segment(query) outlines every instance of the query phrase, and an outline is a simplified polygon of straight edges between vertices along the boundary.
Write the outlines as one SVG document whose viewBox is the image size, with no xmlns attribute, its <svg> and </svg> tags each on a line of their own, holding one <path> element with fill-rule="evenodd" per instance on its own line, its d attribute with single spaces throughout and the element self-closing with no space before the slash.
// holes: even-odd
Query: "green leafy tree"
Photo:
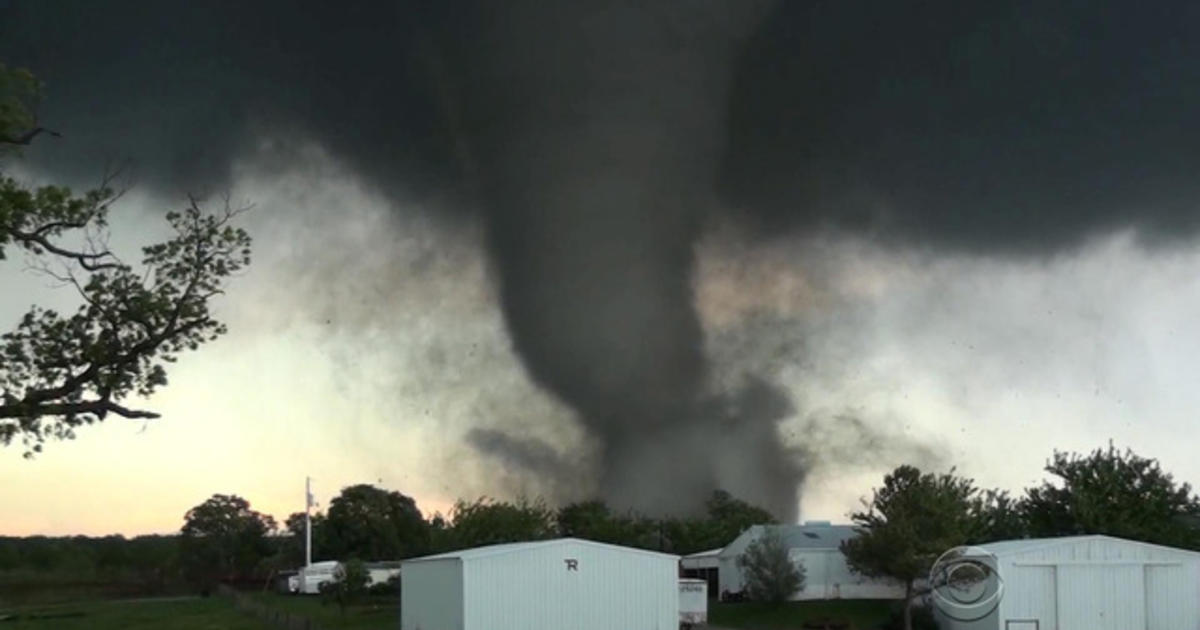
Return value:
<svg viewBox="0 0 1200 630">
<path fill-rule="evenodd" d="M 864 503 L 865 510 L 851 515 L 858 536 L 841 543 L 841 549 L 852 570 L 866 576 L 892 578 L 905 585 L 904 610 L 905 630 L 912 630 L 912 605 L 914 598 L 924 593 L 917 589 L 917 582 L 927 577 L 936 559 L 948 549 L 967 543 L 977 525 L 972 510 L 977 491 L 971 480 L 955 476 L 953 472 L 942 474 L 923 473 L 914 466 L 899 467 L 885 477 L 883 487 L 874 490 L 872 500 Z"/>
<path fill-rule="evenodd" d="M 263 560 L 274 552 L 267 537 L 277 528 L 272 517 L 252 510 L 248 501 L 235 495 L 215 495 L 186 513 L 180 539 L 181 564 L 189 580 L 207 593 L 220 582 L 252 576 Z"/>
<path fill-rule="evenodd" d="M 603 501 L 593 500 L 569 504 L 559 509 L 556 515 L 556 519 L 560 533 L 564 536 L 580 538 L 614 544 L 624 544 L 628 542 L 621 520 Z"/>
<path fill-rule="evenodd" d="M 1190 549 L 1200 549 L 1200 530 L 1195 526 L 1200 518 L 1200 503 L 1189 484 L 1177 482 L 1156 460 L 1139 456 L 1131 450 L 1119 451 L 1110 443 L 1107 449 L 1097 449 L 1086 455 L 1056 451 L 1044 470 L 1058 478 L 1027 490 L 1022 508 L 1032 536 L 1050 536 L 1100 534 Z"/>
<path fill-rule="evenodd" d="M 0 63 L 0 150 L 30 144 L 35 137 L 42 133 L 57 134 L 38 125 L 37 108 L 42 96 L 42 85 L 28 70 L 8 68 L 5 64 Z"/>
<path fill-rule="evenodd" d="M 296 512 L 289 515 L 284 522 L 284 529 L 286 533 L 281 542 L 282 547 L 281 552 L 282 557 L 281 566 L 293 567 L 303 565 L 305 558 L 306 535 L 305 530 L 305 514 L 301 512 Z M 311 521 L 312 551 L 314 561 L 323 558 L 336 557 L 330 552 L 331 546 L 328 540 L 325 514 L 315 513 L 310 516 Z"/>
<path fill-rule="evenodd" d="M 541 500 L 532 502 L 522 499 L 514 503 L 498 502 L 485 497 L 472 502 L 459 500 L 452 509 L 450 535 L 454 547 L 463 548 L 494 544 L 554 538 L 558 534 L 554 512 Z"/>
<path fill-rule="evenodd" d="M 166 215 L 173 234 L 168 241 L 143 248 L 140 269 L 128 264 L 106 247 L 107 216 L 119 195 L 105 183 L 101 187 L 78 196 L 65 187 L 51 185 L 30 189 L 0 171 L 0 260 L 5 260 L 14 248 L 25 256 L 30 266 L 75 291 L 81 304 L 72 314 L 33 305 L 14 330 L 0 335 L 0 444 L 8 445 L 18 436 L 26 446 L 26 457 L 41 450 L 47 439 L 71 439 L 77 427 L 103 420 L 109 415 L 150 420 L 159 414 L 122 404 L 128 396 L 148 397 L 167 382 L 166 366 L 186 350 L 194 350 L 227 330 L 209 311 L 209 300 L 223 293 L 226 281 L 250 263 L 250 237 L 232 222 L 241 211 L 228 207 L 214 214 L 205 213 L 194 198 L 183 209 Z M 0 147 L 27 144 L 42 131 L 32 111 L 40 90 L 31 75 L 0 66 Z"/>
<path fill-rule="evenodd" d="M 337 565 L 334 571 L 333 580 L 321 584 L 319 590 L 324 603 L 335 602 L 344 615 L 346 608 L 362 598 L 367 592 L 370 579 L 369 572 L 365 564 L 360 559 L 350 559 Z"/>
<path fill-rule="evenodd" d="M 458 548 L 455 540 L 452 523 L 449 517 L 438 512 L 436 512 L 428 519 L 427 524 L 429 533 L 430 545 L 429 549 L 430 553 L 440 553 L 450 551 Z"/>
<path fill-rule="evenodd" d="M 713 523 L 714 531 L 710 540 L 706 542 L 706 549 L 725 546 L 751 526 L 777 523 L 776 519 L 766 510 L 733 497 L 727 491 L 719 490 L 714 492 L 706 504 L 707 519 Z"/>
<path fill-rule="evenodd" d="M 707 501 L 703 515 L 686 518 L 653 519 L 630 512 L 622 514 L 613 512 L 605 503 L 596 500 L 570 504 L 560 509 L 557 514 L 558 527 L 562 535 L 579 537 L 604 542 L 684 554 L 724 547 L 750 526 L 776 522 L 768 511 L 732 497 L 728 492 L 717 490 Z"/>
<path fill-rule="evenodd" d="M 1019 539 L 1028 537 L 1029 531 L 1022 502 L 1014 498 L 1005 491 L 993 490 L 980 491 L 973 500 L 972 513 L 975 524 L 969 543 L 976 544 L 1005 540 Z"/>
<path fill-rule="evenodd" d="M 731 496 L 727 491 L 716 490 L 705 504 L 705 513 L 701 518 L 671 519 L 666 522 L 665 529 L 666 534 L 673 544 L 673 553 L 688 554 L 726 546 L 752 525 L 774 524 L 778 521 L 768 511 Z"/>
<path fill-rule="evenodd" d="M 743 573 L 744 591 L 750 600 L 776 604 L 780 604 L 787 601 L 805 586 L 805 570 L 802 564 L 793 563 L 789 556 L 789 551 L 783 539 L 775 528 L 767 527 L 761 536 L 749 545 L 736 562 Z"/>
<path fill-rule="evenodd" d="M 174 536 L 146 535 L 136 537 L 128 541 L 127 567 L 141 592 L 147 595 L 157 595 L 167 592 L 170 588 L 179 586 L 182 579 L 180 560 L 180 539 Z"/>
<path fill-rule="evenodd" d="M 622 514 L 616 513 L 602 501 L 593 500 L 570 504 L 561 508 L 556 517 L 559 531 L 562 536 L 574 537 L 612 544 L 653 549 L 660 549 L 669 535 L 663 532 L 662 541 L 657 537 L 664 524 L 638 515 L 632 511 Z"/>
<path fill-rule="evenodd" d="M 422 554 L 429 549 L 429 534 L 428 525 L 413 499 L 397 491 L 387 491 L 368 484 L 360 484 L 344 488 L 331 502 L 321 525 L 322 552 L 331 557 L 356 557 L 374 561 L 402 559 Z"/>
</svg>

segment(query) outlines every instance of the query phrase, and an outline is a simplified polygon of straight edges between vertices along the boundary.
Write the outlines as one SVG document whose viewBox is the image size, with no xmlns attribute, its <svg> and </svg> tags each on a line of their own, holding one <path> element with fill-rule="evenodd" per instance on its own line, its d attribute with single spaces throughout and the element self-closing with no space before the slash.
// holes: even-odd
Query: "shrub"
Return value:
<svg viewBox="0 0 1200 630">
<path fill-rule="evenodd" d="M 786 544 L 775 529 L 767 528 L 759 539 L 753 542 L 738 559 L 738 566 L 742 570 L 745 594 L 750 600 L 774 603 L 787 602 L 794 594 L 803 589 L 805 581 L 804 566 L 795 564 L 791 561 Z"/>
<path fill-rule="evenodd" d="M 369 573 L 365 565 L 361 560 L 352 559 L 338 565 L 334 571 L 334 580 L 320 584 L 319 590 L 324 603 L 332 602 L 337 603 L 340 609 L 344 612 L 345 608 L 366 593 L 369 580 Z"/>
<path fill-rule="evenodd" d="M 397 574 L 390 577 L 384 582 L 372 584 L 368 589 L 368 594 L 374 596 L 398 595 L 400 587 L 400 576 Z"/>
</svg>

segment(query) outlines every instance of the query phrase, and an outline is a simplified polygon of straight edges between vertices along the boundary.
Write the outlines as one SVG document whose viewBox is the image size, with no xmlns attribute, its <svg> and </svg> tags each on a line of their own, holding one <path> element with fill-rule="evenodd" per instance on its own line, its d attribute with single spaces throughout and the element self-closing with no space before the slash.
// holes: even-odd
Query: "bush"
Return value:
<svg viewBox="0 0 1200 630">
<path fill-rule="evenodd" d="M 805 581 L 805 574 L 803 566 L 794 564 L 789 557 L 789 550 L 778 532 L 771 528 L 767 528 L 759 539 L 753 542 L 738 559 L 738 566 L 742 570 L 746 596 L 751 600 L 773 603 L 787 602 L 794 594 L 803 589 Z"/>
<path fill-rule="evenodd" d="M 390 577 L 384 582 L 373 584 L 368 588 L 368 594 L 374 596 L 398 595 L 400 591 L 400 576 L 397 574 Z"/>
<path fill-rule="evenodd" d="M 334 580 L 320 584 L 319 590 L 324 603 L 335 602 L 344 613 L 345 608 L 367 592 L 367 585 L 370 579 L 368 570 L 362 560 L 352 559 L 338 565 L 334 571 Z"/>
</svg>

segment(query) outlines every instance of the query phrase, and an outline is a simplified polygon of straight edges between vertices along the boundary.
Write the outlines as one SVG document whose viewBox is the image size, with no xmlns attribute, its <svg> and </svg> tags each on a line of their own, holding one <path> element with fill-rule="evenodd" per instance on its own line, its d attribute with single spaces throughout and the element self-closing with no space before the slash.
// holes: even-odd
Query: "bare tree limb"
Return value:
<svg viewBox="0 0 1200 630">
<path fill-rule="evenodd" d="M 53 254 L 66 258 L 72 259 L 79 263 L 81 267 L 89 271 L 120 268 L 120 262 L 97 262 L 110 257 L 115 258 L 110 252 L 106 251 L 94 253 L 81 252 L 64 249 L 50 242 L 44 235 L 42 227 L 32 232 L 26 232 L 14 229 L 7 230 L 13 239 L 27 245 L 36 245 Z"/>
<path fill-rule="evenodd" d="M 43 133 L 55 137 L 62 137 L 60 133 L 44 127 L 39 126 L 29 130 L 20 136 L 14 137 L 0 136 L 0 144 L 7 144 L 27 146 L 31 144 L 35 137 Z"/>
<path fill-rule="evenodd" d="M 132 409 L 105 399 L 93 400 L 67 403 L 39 404 L 35 405 L 11 404 L 0 405 L 0 419 L 58 415 L 76 415 L 91 413 L 103 419 L 108 413 L 113 413 L 119 416 L 132 419 L 155 419 L 160 418 L 161 414 L 149 411 Z"/>
</svg>

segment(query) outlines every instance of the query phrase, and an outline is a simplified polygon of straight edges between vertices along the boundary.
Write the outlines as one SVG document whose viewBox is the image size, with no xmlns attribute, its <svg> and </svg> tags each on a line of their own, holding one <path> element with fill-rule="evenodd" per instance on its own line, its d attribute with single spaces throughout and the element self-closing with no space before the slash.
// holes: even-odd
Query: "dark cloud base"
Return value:
<svg viewBox="0 0 1200 630">
<path fill-rule="evenodd" d="M 715 390 L 690 287 L 695 241 L 705 217 L 726 207 L 770 232 L 844 229 L 886 242 L 967 253 L 1047 254 L 1101 231 L 1133 226 L 1154 241 L 1195 231 L 1200 187 L 1194 111 L 1200 106 L 1200 10 L 1192 3 L 1001 3 L 969 5 L 942 0 L 912 6 L 881 2 L 505 2 L 150 2 L 85 3 L 20 0 L 0 6 L 0 58 L 32 69 L 49 84 L 41 121 L 66 136 L 31 149 L 31 162 L 78 183 L 92 180 L 103 161 L 132 159 L 138 180 L 164 195 L 220 190 L 228 185 L 232 161 L 270 138 L 311 138 L 392 199 L 419 200 L 447 216 L 481 213 L 510 335 L 532 378 L 574 409 L 602 446 L 600 491 L 614 503 L 668 512 L 688 512 L 717 485 L 762 501 L 784 518 L 794 515 L 802 462 L 780 444 L 776 423 L 789 405 L 766 380 L 752 376 L 745 387 Z M 484 452 L 521 462 L 553 463 L 538 443 L 476 433 L 471 440 Z M 722 462 L 721 435 L 738 435 L 733 461 Z"/>
</svg>

